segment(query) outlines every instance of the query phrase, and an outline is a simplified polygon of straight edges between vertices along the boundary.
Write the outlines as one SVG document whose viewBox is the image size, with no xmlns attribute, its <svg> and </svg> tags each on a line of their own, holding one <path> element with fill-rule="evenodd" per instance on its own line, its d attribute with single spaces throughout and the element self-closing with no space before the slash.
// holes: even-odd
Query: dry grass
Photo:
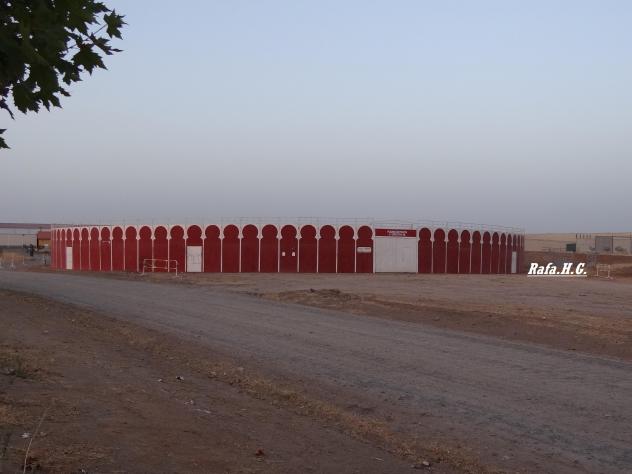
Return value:
<svg viewBox="0 0 632 474">
<path fill-rule="evenodd" d="M 329 401 L 310 396 L 290 385 L 262 375 L 228 360 L 218 360 L 208 355 L 208 351 L 200 346 L 199 357 L 191 358 L 190 344 L 184 349 L 174 346 L 169 337 L 145 328 L 140 331 L 132 324 L 121 324 L 104 315 L 96 315 L 89 311 L 56 303 L 63 306 L 66 317 L 72 320 L 74 324 L 95 330 L 104 338 L 142 351 L 153 358 L 163 358 L 175 363 L 184 371 L 191 371 L 234 387 L 250 396 L 292 412 L 327 424 L 352 437 L 378 446 L 415 464 L 426 461 L 467 473 L 493 473 L 501 471 L 480 464 L 465 449 L 450 443 L 430 442 L 411 438 L 404 433 L 395 432 L 387 421 L 365 414 L 356 413 Z M 20 368 L 20 372 L 29 378 L 36 372 L 36 367 L 14 349 L 0 346 L 0 367 L 10 364 Z M 38 305 L 49 306 L 51 302 L 29 295 L 18 295 L 21 300 Z M 334 300 L 341 298 L 345 299 L 346 295 L 338 290 L 324 291 Z M 65 450 L 59 454 L 67 459 L 74 454 Z M 20 423 L 20 416 L 14 410 L 14 423 Z M 6 413 L 11 413 L 15 406 L 4 406 Z M 26 465 L 36 462 L 37 456 L 31 456 Z M 356 299 L 355 295 L 350 295 L 350 300 Z"/>
<path fill-rule="evenodd" d="M 356 414 L 331 402 L 311 397 L 291 386 L 268 377 L 263 376 L 228 360 L 213 360 L 205 354 L 204 348 L 200 347 L 200 357 L 192 359 L 190 350 L 180 350 L 169 343 L 168 336 L 143 328 L 141 338 L 133 325 L 107 324 L 110 318 L 102 315 L 97 318 L 89 311 L 68 307 L 66 312 L 75 324 L 97 329 L 103 334 L 119 343 L 142 350 L 153 358 L 166 358 L 182 367 L 183 371 L 191 371 L 234 387 L 254 398 L 267 401 L 273 405 L 333 426 L 340 431 L 357 439 L 377 445 L 389 452 L 398 455 L 414 464 L 425 460 L 451 467 L 460 472 L 475 473 L 489 473 L 502 472 L 482 465 L 476 461 L 463 448 L 435 442 L 431 444 L 408 437 L 404 434 L 393 431 L 387 422 L 365 414 Z M 27 300 L 38 300 L 38 298 L 27 296 Z"/>
<path fill-rule="evenodd" d="M 471 459 L 469 455 L 459 447 L 450 447 L 436 443 L 429 444 L 408 438 L 404 435 L 393 431 L 386 422 L 369 416 L 356 414 L 325 401 L 312 398 L 289 387 L 285 387 L 277 382 L 257 375 L 250 375 L 241 367 L 237 367 L 229 363 L 205 363 L 198 367 L 206 372 L 210 377 L 240 388 L 253 397 L 269 401 L 275 405 L 291 410 L 300 415 L 305 416 L 332 424 L 345 433 L 358 439 L 379 445 L 387 451 L 406 459 L 415 464 L 427 460 L 457 468 L 460 472 L 477 473 L 488 473 L 501 472 L 483 465 Z"/>
<path fill-rule="evenodd" d="M 36 372 L 33 366 L 26 361 L 24 357 L 20 355 L 16 349 L 5 346 L 0 346 L 0 375 L 9 376 L 13 376 L 26 379 L 31 377 Z"/>
</svg>

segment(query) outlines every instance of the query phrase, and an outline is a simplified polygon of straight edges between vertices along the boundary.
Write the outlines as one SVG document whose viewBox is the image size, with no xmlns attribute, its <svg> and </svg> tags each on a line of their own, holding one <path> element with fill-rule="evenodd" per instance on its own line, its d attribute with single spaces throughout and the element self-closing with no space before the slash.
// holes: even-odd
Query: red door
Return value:
<svg viewBox="0 0 632 474">
<path fill-rule="evenodd" d="M 338 265 L 337 269 L 338 273 L 355 273 L 355 248 L 354 231 L 352 227 L 348 226 L 344 226 L 339 229 L 338 252 Z"/>
<path fill-rule="evenodd" d="M 73 239 L 72 245 L 73 263 L 73 270 L 81 270 L 81 246 L 80 233 L 79 229 L 75 228 L 72 233 Z"/>
<path fill-rule="evenodd" d="M 138 248 L 137 233 L 135 227 L 126 227 L 125 234 L 125 270 L 128 272 L 138 272 Z"/>
<path fill-rule="evenodd" d="M 147 226 L 142 226 L 139 232 L 138 251 L 138 265 L 140 271 L 145 271 L 144 268 L 146 264 L 150 265 L 150 261 L 153 257 L 153 246 L 152 233 L 151 228 Z"/>
<path fill-rule="evenodd" d="M 89 270 L 90 266 L 90 251 L 89 232 L 87 228 L 83 228 L 81 231 L 81 270 L 85 271 Z"/>
<path fill-rule="evenodd" d="M 115 227 L 112 232 L 112 271 L 124 271 L 124 250 L 123 229 L 120 227 Z"/>
<path fill-rule="evenodd" d="M 500 237 L 499 258 L 498 273 L 502 274 L 506 273 L 506 236 L 503 232 Z"/>
<path fill-rule="evenodd" d="M 101 245 L 100 249 L 101 259 L 101 271 L 111 271 L 111 251 L 112 253 L 110 237 L 111 237 L 109 228 L 105 227 L 101 229 Z"/>
<path fill-rule="evenodd" d="M 445 273 L 446 269 L 446 252 L 445 231 L 442 229 L 436 229 L 434 233 L 433 250 L 433 273 Z"/>
<path fill-rule="evenodd" d="M 335 229 L 330 225 L 326 225 L 320 228 L 320 237 L 318 241 L 318 273 L 336 273 L 336 250 Z"/>
<path fill-rule="evenodd" d="M 448 233 L 447 252 L 447 263 L 446 267 L 447 273 L 455 274 L 458 273 L 458 258 L 459 248 L 458 237 L 458 233 L 455 229 L 451 229 Z"/>
<path fill-rule="evenodd" d="M 167 272 L 169 268 L 169 263 L 168 234 L 167 229 L 163 226 L 159 226 L 154 229 L 153 254 L 154 264 L 157 268 L 154 269 L 155 272 Z"/>
<path fill-rule="evenodd" d="M 356 248 L 356 273 L 373 273 L 373 232 L 371 228 L 367 226 L 363 226 L 358 229 L 358 236 Z"/>
<path fill-rule="evenodd" d="M 95 227 L 93 227 L 90 232 L 90 271 L 100 271 L 100 262 L 101 258 L 100 241 L 99 230 Z"/>
<path fill-rule="evenodd" d="M 317 270 L 317 249 L 316 230 L 314 226 L 310 225 L 302 226 L 300 231 L 301 237 L 299 241 L 299 272 L 304 273 L 315 273 Z"/>
<path fill-rule="evenodd" d="M 276 226 L 272 225 L 265 225 L 262 230 L 261 249 L 261 253 L 260 272 L 278 272 L 278 267 L 279 263 L 278 256 L 278 245 L 279 245 L 277 236 L 278 232 Z"/>
<path fill-rule="evenodd" d="M 458 268 L 460 274 L 470 274 L 470 257 L 471 253 L 470 234 L 468 230 L 463 230 L 461 234 L 461 238 L 459 246 L 459 270 Z"/>
<path fill-rule="evenodd" d="M 491 236 L 489 232 L 484 232 L 483 236 L 482 253 L 482 258 L 481 273 L 485 274 L 489 274 L 491 270 Z"/>
<path fill-rule="evenodd" d="M 494 274 L 498 274 L 499 260 L 499 234 L 496 232 L 494 232 L 492 237 L 491 256 L 491 264 L 490 273 Z"/>
<path fill-rule="evenodd" d="M 471 274 L 480 274 L 482 270 L 482 250 L 481 235 L 479 231 L 474 231 L 472 237 L 471 262 Z"/>
<path fill-rule="evenodd" d="M 245 226 L 242 230 L 241 251 L 241 272 L 259 272 L 259 249 L 258 228 L 254 225 L 250 224 Z"/>
<path fill-rule="evenodd" d="M 432 269 L 432 248 L 431 233 L 430 229 L 426 228 L 422 228 L 419 233 L 418 250 L 418 273 L 431 273 Z"/>
<path fill-rule="evenodd" d="M 511 272 L 512 250 L 512 235 L 508 233 L 507 238 L 506 250 L 505 267 L 505 273 L 510 274 Z"/>
<path fill-rule="evenodd" d="M 295 273 L 298 269 L 298 249 L 297 232 L 295 227 L 291 225 L 286 225 L 281 229 L 280 252 L 280 272 L 291 273 Z"/>
<path fill-rule="evenodd" d="M 204 272 L 221 272 L 221 262 L 222 258 L 220 234 L 219 226 L 211 225 L 205 229 L 205 239 L 203 244 L 204 248 Z"/>
<path fill-rule="evenodd" d="M 171 227 L 169 243 L 169 259 L 173 261 L 169 263 L 172 271 L 183 272 L 185 271 L 185 254 L 186 252 L 184 236 L 184 229 L 180 226 Z M 177 264 L 177 266 L 173 267 Z"/>
<path fill-rule="evenodd" d="M 223 230 L 224 237 L 222 244 L 222 272 L 229 273 L 239 273 L 239 261 L 240 257 L 239 250 L 239 229 L 234 225 L 229 225 Z"/>
</svg>

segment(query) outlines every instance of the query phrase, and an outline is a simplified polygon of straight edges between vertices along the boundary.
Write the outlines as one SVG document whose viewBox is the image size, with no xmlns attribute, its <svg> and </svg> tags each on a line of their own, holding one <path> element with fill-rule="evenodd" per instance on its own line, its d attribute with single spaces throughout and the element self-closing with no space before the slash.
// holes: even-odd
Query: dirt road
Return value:
<svg viewBox="0 0 632 474">
<path fill-rule="evenodd" d="M 444 440 L 448 446 L 464 446 L 483 461 L 511 471 L 542 472 L 632 472 L 632 363 L 556 350 L 537 346 L 428 327 L 422 325 L 354 315 L 234 294 L 224 290 L 105 279 L 74 275 L 0 272 L 0 288 L 29 292 L 95 310 L 213 348 L 269 374 L 300 382 L 317 396 L 387 421 L 394 430 L 416 439 L 432 441 Z"/>
</svg>

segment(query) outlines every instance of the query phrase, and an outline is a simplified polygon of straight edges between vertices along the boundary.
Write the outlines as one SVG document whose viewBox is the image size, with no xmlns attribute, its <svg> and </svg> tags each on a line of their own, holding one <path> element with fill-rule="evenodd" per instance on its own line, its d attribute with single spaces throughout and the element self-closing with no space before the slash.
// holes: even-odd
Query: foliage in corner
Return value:
<svg viewBox="0 0 632 474">
<path fill-rule="evenodd" d="M 0 0 L 0 107 L 14 117 L 13 110 L 9 103 L 11 96 L 15 108 L 23 113 L 39 111 L 42 106 L 49 110 L 51 106 L 61 107 L 60 96 L 70 96 L 65 87 L 81 80 L 81 73 L 85 71 L 91 74 L 96 67 L 106 69 L 102 59 L 102 55 L 109 55 L 121 51 L 111 46 L 110 39 L 121 38 L 121 29 L 124 25 L 123 16 L 108 8 L 104 3 L 93 0 Z M 0 136 L 0 149 L 8 147 L 4 139 Z M 0 135 L 5 131 L 0 128 Z"/>
</svg>

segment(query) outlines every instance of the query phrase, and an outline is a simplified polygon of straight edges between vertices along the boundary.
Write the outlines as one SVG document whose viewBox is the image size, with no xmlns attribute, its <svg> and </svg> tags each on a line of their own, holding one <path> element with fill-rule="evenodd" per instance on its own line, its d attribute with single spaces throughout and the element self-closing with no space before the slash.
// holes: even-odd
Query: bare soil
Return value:
<svg viewBox="0 0 632 474">
<path fill-rule="evenodd" d="M 437 327 L 488 335 L 510 340 L 530 342 L 561 349 L 632 360 L 632 277 L 632 268 L 624 264 L 613 264 L 613 278 L 531 278 L 524 275 L 433 275 L 398 274 L 179 274 L 156 273 L 143 276 L 136 274 L 93 274 L 105 277 L 202 286 L 258 296 L 262 298 L 342 311 L 354 314 L 420 323 Z"/>
<path fill-rule="evenodd" d="M 495 460 L 512 472 L 615 472 L 591 468 L 595 445 L 604 445 L 606 428 L 616 435 L 594 466 L 620 467 L 630 465 L 617 444 L 628 436 L 625 363 L 483 338 L 484 354 L 455 345 L 456 361 L 431 358 L 439 351 L 415 356 L 426 361 L 434 383 L 412 389 L 438 403 L 409 402 L 416 415 L 424 418 L 414 431 L 400 419 L 408 408 L 406 396 L 390 397 L 391 390 L 405 386 L 409 373 L 386 384 L 383 372 L 395 373 L 389 361 L 391 335 L 387 337 L 387 351 L 374 360 L 382 370 L 379 384 L 371 383 L 355 353 L 363 341 L 335 340 L 337 329 L 371 326 L 381 338 L 385 318 L 459 330 L 446 332 L 464 343 L 477 338 L 459 334 L 468 331 L 630 360 L 630 279 L 540 279 L 523 276 L 222 274 L 189 275 L 90 274 L 105 278 L 154 281 L 165 286 L 103 281 L 78 275 L 13 275 L 5 273 L 5 283 L 54 298 L 58 291 L 68 300 L 108 313 L 96 313 L 44 299 L 0 291 L 0 439 L 4 444 L 0 457 L 11 473 L 21 468 L 29 438 L 22 433 L 37 433 L 26 467 L 45 471 L 310 472 L 400 472 L 427 459 L 433 472 L 491 472 Z M 290 348 L 289 355 L 282 349 L 270 365 L 299 368 L 290 374 L 238 361 L 178 336 L 178 331 L 158 332 L 128 322 L 146 314 L 133 306 L 144 302 L 155 322 L 190 324 L 194 335 L 204 327 L 220 341 L 237 339 L 228 354 L 238 353 L 241 345 L 252 346 L 260 330 L 267 336 L 257 355 L 271 344 Z M 314 347 L 309 316 L 314 310 L 264 300 L 291 302 L 339 310 L 356 315 L 322 312 L 329 331 Z M 557 448 L 561 446 L 576 457 L 572 470 L 559 470 Z M 347 383 L 377 398 L 366 404 L 345 392 Z M 462 353 L 493 365 L 460 370 Z M 575 379 L 590 393 L 569 410 Z M 602 414 L 604 389 L 620 395 Z M 305 327 L 282 327 L 300 313 Z M 482 369 L 486 383 L 474 382 L 467 375 Z M 320 356 L 321 370 L 311 374 L 309 362 Z M 502 383 L 490 392 L 476 390 L 498 380 Z M 468 404 L 455 403 L 450 397 L 460 397 L 465 390 Z M 541 366 L 547 368 L 528 379 L 526 372 Z M 207 311 L 223 319 L 197 319 Z M 514 346 L 519 354 L 495 357 Z M 333 353 L 332 366 L 325 364 L 324 352 Z M 607 367 L 618 373 L 600 379 Z M 105 304 L 118 294 L 122 304 Z M 530 423 L 543 412 L 545 421 Z M 408 335 L 417 331 L 412 325 L 406 325 Z"/>
<path fill-rule="evenodd" d="M 390 432 L 380 421 L 353 410 L 348 411 L 305 395 L 303 390 L 280 380 L 268 379 L 213 353 L 207 348 L 93 312 L 41 298 L 0 290 L 0 472 L 117 472 L 403 472 L 415 467 L 432 472 L 489 472 L 477 463 L 437 446 L 418 447 Z M 421 463 L 429 459 L 430 466 Z"/>
</svg>

